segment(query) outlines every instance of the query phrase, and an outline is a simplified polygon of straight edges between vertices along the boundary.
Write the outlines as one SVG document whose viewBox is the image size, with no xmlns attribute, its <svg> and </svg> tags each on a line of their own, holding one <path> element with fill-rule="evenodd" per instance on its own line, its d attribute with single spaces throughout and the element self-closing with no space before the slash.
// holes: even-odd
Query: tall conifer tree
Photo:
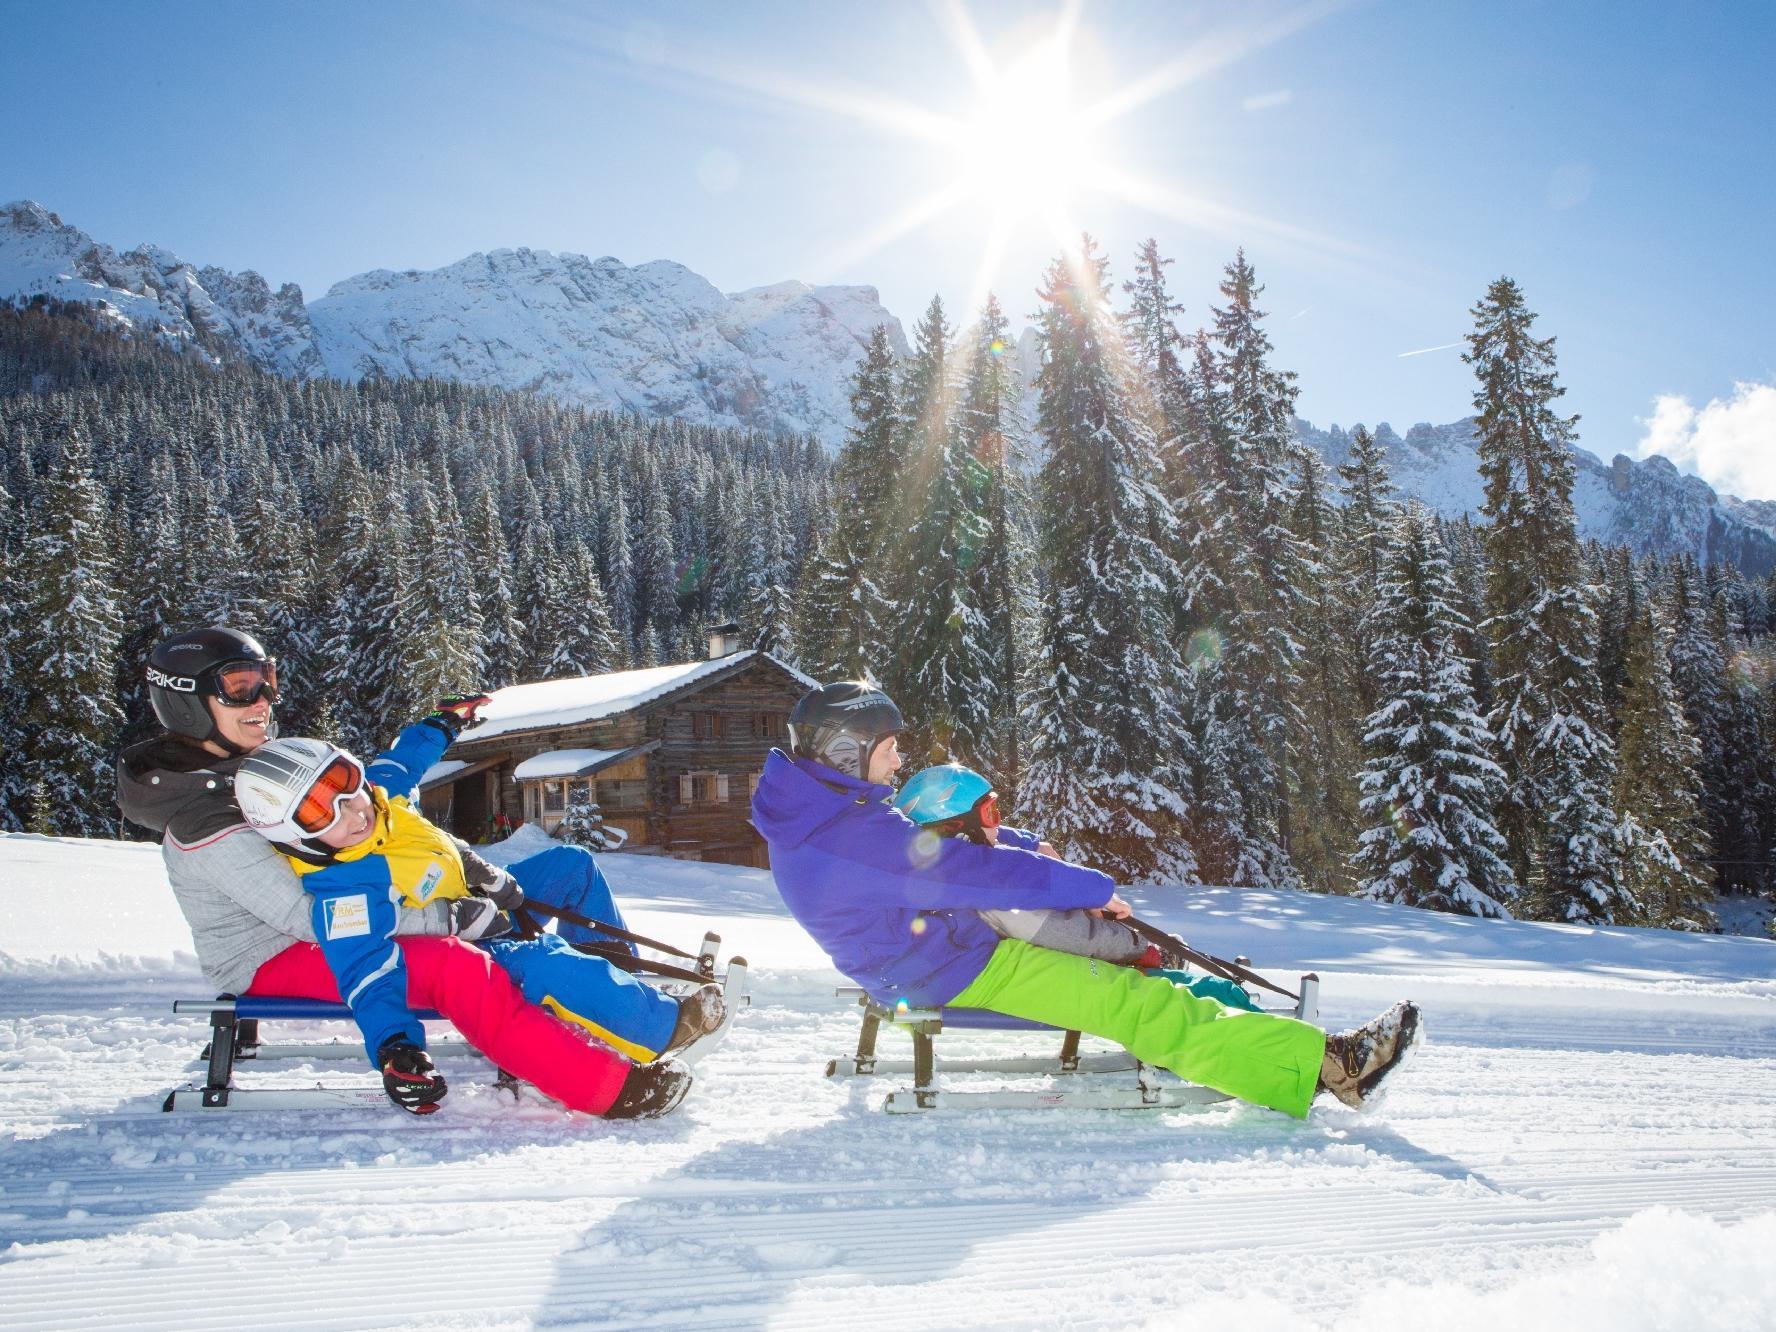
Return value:
<svg viewBox="0 0 1776 1332">
<path fill-rule="evenodd" d="M 1654 604 L 1640 595 L 1632 621 L 1626 626 L 1614 796 L 1620 819 L 1619 830 L 1623 878 L 1630 893 L 1644 908 L 1639 923 L 1691 930 L 1712 928 L 1709 843 L 1701 807 L 1700 752 L 1679 702 L 1668 655 L 1670 636 Z"/>
<path fill-rule="evenodd" d="M 1362 895 L 1383 901 L 1480 916 L 1506 916 L 1515 885 L 1504 855 L 1506 844 L 1493 822 L 1493 809 L 1503 786 L 1503 771 L 1492 759 L 1493 738 L 1474 706 L 1466 664 L 1456 643 L 1464 623 L 1455 603 L 1456 591 L 1429 512 L 1414 501 L 1400 515 L 1392 532 L 1368 634 L 1374 646 L 1366 667 L 1375 680 L 1379 706 L 1367 720 L 1361 807 L 1367 821 L 1355 860 Z"/>
<path fill-rule="evenodd" d="M 1596 672 L 1596 619 L 1591 590 L 1580 580 L 1581 556 L 1572 504 L 1574 418 L 1559 416 L 1554 405 L 1565 391 L 1556 382 L 1554 339 L 1533 336 L 1534 318 L 1514 281 L 1501 277 L 1473 310 L 1476 322 L 1464 359 L 1476 369 L 1480 469 L 1484 482 L 1489 572 L 1487 629 L 1494 648 L 1496 700 L 1491 725 L 1499 740 L 1507 785 L 1501 820 L 1515 874 L 1551 918 L 1605 923 L 1634 917 L 1639 910 L 1620 882 L 1610 799 L 1615 767 Z"/>
<path fill-rule="evenodd" d="M 25 613 L 16 638 L 15 669 L 28 684 L 24 722 L 29 741 L 20 757 L 33 808 L 27 823 L 35 829 L 67 835 L 108 836 L 116 831 L 111 764 L 123 719 L 114 694 L 122 621 L 108 547 L 106 499 L 92 472 L 91 446 L 81 414 L 73 410 L 63 419 L 56 462 L 43 478 L 32 514 L 32 531 L 24 545 Z"/>
<path fill-rule="evenodd" d="M 1024 707 L 1030 762 L 1019 796 L 1020 808 L 1066 852 L 1123 877 L 1194 876 L 1195 865 L 1181 828 L 1189 812 L 1182 797 L 1187 736 L 1177 705 L 1182 668 L 1170 641 L 1166 591 L 1178 575 L 1167 554 L 1152 541 L 1156 506 L 1165 505 L 1153 475 L 1154 437 L 1131 388 L 1133 371 L 1109 298 L 1106 262 L 1087 236 L 1077 256 L 1057 259 L 1044 274 L 1038 327 L 1044 346 L 1039 423 L 1049 451 L 1040 477 L 1042 550 L 1049 586 L 1035 686 Z"/>
<path fill-rule="evenodd" d="M 810 557 L 804 572 L 795 634 L 805 669 L 821 680 L 869 675 L 879 679 L 886 666 L 890 611 L 878 563 L 887 530 L 898 512 L 900 414 L 895 382 L 895 360 L 885 326 L 875 328 L 854 377 L 851 398 L 853 422 L 838 461 L 834 479 L 834 522 Z"/>
</svg>

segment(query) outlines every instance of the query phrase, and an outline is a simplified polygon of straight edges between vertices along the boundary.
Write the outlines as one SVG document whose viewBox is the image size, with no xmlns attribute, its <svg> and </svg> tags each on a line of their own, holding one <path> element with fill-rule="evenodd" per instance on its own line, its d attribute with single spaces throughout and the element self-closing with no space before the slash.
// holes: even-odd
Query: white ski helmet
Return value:
<svg viewBox="0 0 1776 1332">
<path fill-rule="evenodd" d="M 363 765 L 347 751 L 318 739 L 294 737 L 271 740 L 243 759 L 234 779 L 235 798 L 247 823 L 271 841 L 294 845 L 323 834 L 339 820 L 341 803 L 364 788 L 366 779 Z"/>
</svg>

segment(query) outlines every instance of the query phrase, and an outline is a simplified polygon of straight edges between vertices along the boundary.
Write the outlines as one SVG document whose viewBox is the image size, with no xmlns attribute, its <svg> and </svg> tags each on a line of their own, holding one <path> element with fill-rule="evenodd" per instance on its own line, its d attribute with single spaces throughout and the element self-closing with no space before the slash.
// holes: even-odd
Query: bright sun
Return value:
<svg viewBox="0 0 1776 1332">
<path fill-rule="evenodd" d="M 1034 46 L 1004 68 L 990 71 L 977 108 L 963 125 L 958 145 L 963 180 L 1003 223 L 1065 214 L 1091 160 L 1083 123 L 1072 103 L 1067 52 L 1057 40 Z"/>
<path fill-rule="evenodd" d="M 1242 243 L 1255 232 L 1327 256 L 1356 257 L 1352 247 L 1289 222 L 1272 220 L 1184 190 L 1179 181 L 1118 165 L 1110 151 L 1120 122 L 1144 106 L 1300 30 L 1340 7 L 1344 0 L 1284 0 L 1285 7 L 1256 17 L 1238 8 L 1145 71 L 1109 75 L 1100 58 L 1076 79 L 1082 57 L 1102 55 L 1081 17 L 1085 0 L 1064 0 L 1052 23 L 1044 21 L 1033 41 L 1006 55 L 991 53 L 968 12 L 966 0 L 930 0 L 951 44 L 971 78 L 973 110 L 948 112 L 876 90 L 815 81 L 785 70 L 759 70 L 677 54 L 660 62 L 678 72 L 821 113 L 841 116 L 928 146 L 936 176 L 928 191 L 904 190 L 898 207 L 809 261 L 813 273 L 843 272 L 897 241 L 959 211 L 982 245 L 970 310 L 994 287 L 1009 249 L 1039 231 L 1063 251 L 1077 244 L 1086 210 L 1124 203 Z M 1099 88 L 1099 95 L 1081 98 L 1087 84 Z"/>
</svg>

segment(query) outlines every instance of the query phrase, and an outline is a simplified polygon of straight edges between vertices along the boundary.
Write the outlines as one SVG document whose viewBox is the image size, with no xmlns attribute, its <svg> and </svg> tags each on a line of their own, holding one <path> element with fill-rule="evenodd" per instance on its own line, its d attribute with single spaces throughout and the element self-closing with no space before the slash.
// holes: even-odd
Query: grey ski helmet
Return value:
<svg viewBox="0 0 1776 1332">
<path fill-rule="evenodd" d="M 218 626 L 173 635 L 157 644 L 149 654 L 146 675 L 152 709 L 165 730 L 199 742 L 213 741 L 228 749 L 239 751 L 220 736 L 205 699 L 224 696 L 223 676 L 227 667 L 259 667 L 259 682 L 246 703 L 262 696 L 277 703 L 276 662 L 250 634 Z"/>
<path fill-rule="evenodd" d="M 891 699 L 876 686 L 863 679 L 830 683 L 804 695 L 793 708 L 788 722 L 792 754 L 821 763 L 853 777 L 865 778 L 869 762 L 878 742 L 905 729 L 901 713 Z"/>
</svg>

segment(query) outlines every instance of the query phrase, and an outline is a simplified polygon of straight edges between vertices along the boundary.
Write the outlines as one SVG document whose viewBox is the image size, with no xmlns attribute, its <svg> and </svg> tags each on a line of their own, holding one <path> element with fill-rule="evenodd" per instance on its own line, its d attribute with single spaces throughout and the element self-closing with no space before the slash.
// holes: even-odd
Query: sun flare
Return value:
<svg viewBox="0 0 1776 1332">
<path fill-rule="evenodd" d="M 1048 41 L 1031 49 L 1003 68 L 989 71 L 979 104 L 963 125 L 958 144 L 962 180 L 997 216 L 1008 221 L 1065 210 L 1084 180 L 1090 154 L 1084 123 L 1073 104 L 1068 54 L 1058 41 Z"/>
</svg>

